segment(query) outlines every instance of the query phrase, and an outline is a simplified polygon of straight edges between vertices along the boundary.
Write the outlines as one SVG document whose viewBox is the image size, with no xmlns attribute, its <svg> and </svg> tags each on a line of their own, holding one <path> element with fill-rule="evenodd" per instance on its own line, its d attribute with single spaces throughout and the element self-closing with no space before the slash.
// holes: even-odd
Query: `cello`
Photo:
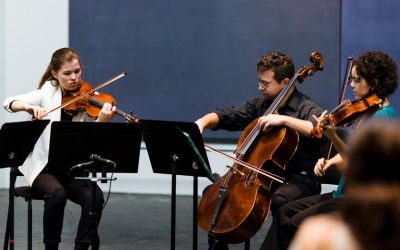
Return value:
<svg viewBox="0 0 400 250">
<path fill-rule="evenodd" d="M 257 118 L 248 125 L 241 135 L 235 153 L 237 159 L 227 173 L 221 179 L 207 187 L 204 191 L 198 206 L 198 226 L 206 231 L 217 239 L 229 244 L 240 243 L 250 239 L 260 228 L 268 215 L 271 196 L 269 190 L 272 180 L 283 182 L 284 178 L 275 173 L 283 173 L 286 164 L 295 153 L 299 140 L 299 134 L 295 131 L 283 126 L 270 128 L 263 132 Z M 278 108 L 282 107 L 293 91 L 295 81 L 302 83 L 306 77 L 312 75 L 317 71 L 323 70 L 323 58 L 319 52 L 312 52 L 310 56 L 311 65 L 302 67 L 280 92 L 263 116 L 277 112 Z M 278 177 L 272 179 L 270 176 Z"/>
</svg>

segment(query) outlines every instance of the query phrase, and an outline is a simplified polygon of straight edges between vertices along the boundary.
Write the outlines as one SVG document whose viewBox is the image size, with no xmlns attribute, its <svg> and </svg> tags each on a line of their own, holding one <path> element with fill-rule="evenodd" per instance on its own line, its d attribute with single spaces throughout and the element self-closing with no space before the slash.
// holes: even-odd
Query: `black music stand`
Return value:
<svg viewBox="0 0 400 250">
<path fill-rule="evenodd" d="M 12 168 L 16 168 L 22 164 L 32 150 L 36 142 L 50 121 L 51 120 L 38 120 L 36 121 L 30 121 L 7 123 L 3 124 L 0 131 L 0 168 L 4 168 L 8 167 Z M 7 224 L 4 241 L 4 249 L 7 249 L 7 245 L 9 244 L 10 250 L 14 250 L 14 191 L 16 179 L 16 169 L 11 169 L 10 172 L 9 200 L 9 204 L 7 220 Z"/>
<path fill-rule="evenodd" d="M 197 197 L 198 181 L 197 177 L 207 177 L 213 181 L 213 177 L 211 173 L 201 134 L 196 124 L 191 122 L 156 121 L 152 120 L 141 120 L 143 127 L 143 135 L 153 170 L 154 173 L 168 174 L 172 174 L 171 215 L 171 249 L 175 249 L 175 230 L 176 208 L 176 175 L 193 176 L 193 249 L 197 249 L 197 210 L 198 202 Z"/>
<path fill-rule="evenodd" d="M 91 181 L 93 186 L 92 203 L 92 210 L 90 214 L 92 217 L 92 225 L 95 231 L 97 231 L 95 206 L 96 202 L 96 197 L 95 193 L 97 181 L 105 182 L 115 180 L 117 178 L 107 178 L 107 172 L 130 173 L 137 173 L 139 158 L 142 133 L 142 126 L 136 123 L 118 123 L 76 122 L 53 122 L 51 129 L 50 147 L 48 167 L 52 172 L 59 173 L 64 173 L 68 172 L 73 168 L 80 168 L 89 170 L 92 174 L 91 177 L 76 177 L 76 179 Z M 102 178 L 97 178 L 97 171 L 102 171 Z M 98 239 L 93 238 L 92 244 L 98 243 Z"/>
</svg>

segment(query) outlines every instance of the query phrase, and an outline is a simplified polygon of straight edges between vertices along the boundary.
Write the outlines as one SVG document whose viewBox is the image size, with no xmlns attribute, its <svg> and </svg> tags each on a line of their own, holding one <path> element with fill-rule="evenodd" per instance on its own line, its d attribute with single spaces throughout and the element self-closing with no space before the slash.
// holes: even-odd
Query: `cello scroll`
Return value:
<svg viewBox="0 0 400 250">
<path fill-rule="evenodd" d="M 299 70 L 297 74 L 298 74 L 297 78 L 298 82 L 302 83 L 308 75 L 309 76 L 314 75 L 315 71 L 322 71 L 323 69 L 323 58 L 321 53 L 316 51 L 310 54 L 310 60 L 313 64 L 308 66 L 304 66 Z"/>
</svg>

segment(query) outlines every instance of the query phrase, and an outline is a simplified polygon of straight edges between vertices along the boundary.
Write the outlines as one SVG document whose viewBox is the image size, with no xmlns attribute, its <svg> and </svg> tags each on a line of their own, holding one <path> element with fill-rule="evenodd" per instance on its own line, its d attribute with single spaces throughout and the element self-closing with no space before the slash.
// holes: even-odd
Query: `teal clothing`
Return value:
<svg viewBox="0 0 400 250">
<path fill-rule="evenodd" d="M 397 114 L 395 110 L 392 105 L 388 105 L 378 110 L 373 113 L 370 119 L 386 119 L 391 121 L 397 118 Z M 342 176 L 339 181 L 337 189 L 332 193 L 334 199 L 342 196 L 344 195 L 344 180 L 343 176 Z"/>
<path fill-rule="evenodd" d="M 372 118 L 373 119 L 384 119 L 393 120 L 397 118 L 397 114 L 395 110 L 392 105 L 388 105 L 380 109 L 373 113 Z"/>
<path fill-rule="evenodd" d="M 342 175 L 339 182 L 336 190 L 332 192 L 332 196 L 334 200 L 335 199 L 340 197 L 344 195 L 344 179 L 343 175 Z"/>
</svg>

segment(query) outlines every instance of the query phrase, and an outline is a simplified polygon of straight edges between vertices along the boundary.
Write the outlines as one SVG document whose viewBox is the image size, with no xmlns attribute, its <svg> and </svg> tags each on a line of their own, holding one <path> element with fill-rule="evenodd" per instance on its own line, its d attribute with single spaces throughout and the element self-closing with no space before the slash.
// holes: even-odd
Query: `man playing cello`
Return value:
<svg viewBox="0 0 400 250">
<path fill-rule="evenodd" d="M 254 98 L 239 106 L 216 109 L 197 120 L 196 123 L 202 133 L 206 129 L 223 129 L 231 131 L 238 131 L 243 130 L 254 120 L 259 118 L 258 124 L 264 132 L 271 127 L 280 126 L 285 126 L 290 129 L 297 131 L 300 137 L 297 149 L 291 159 L 287 163 L 286 168 L 286 180 L 283 185 L 273 182 L 270 189 L 272 195 L 270 205 L 272 216 L 274 216 L 279 207 L 293 200 L 320 193 L 321 186 L 313 171 L 313 167 L 315 163 L 321 155 L 320 148 L 321 141 L 312 138 L 311 132 L 316 123 L 312 115 L 319 116 L 323 111 L 316 103 L 295 88 L 288 98 L 285 103 L 278 108 L 277 113 L 263 115 L 279 94 L 290 82 L 295 73 L 295 68 L 291 58 L 279 52 L 269 52 L 261 57 L 257 64 L 258 89 L 264 95 L 258 98 Z M 219 241 L 214 241 L 213 237 L 210 237 L 209 244 L 210 249 L 228 249 L 227 244 Z"/>
</svg>

